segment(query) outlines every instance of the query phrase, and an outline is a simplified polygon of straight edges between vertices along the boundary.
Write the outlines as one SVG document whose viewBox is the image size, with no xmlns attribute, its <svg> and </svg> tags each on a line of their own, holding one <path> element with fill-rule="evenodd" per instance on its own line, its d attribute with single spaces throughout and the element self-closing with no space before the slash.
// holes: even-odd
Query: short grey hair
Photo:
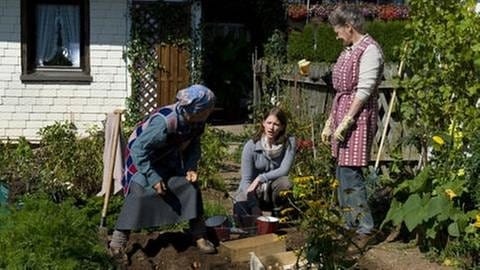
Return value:
<svg viewBox="0 0 480 270">
<path fill-rule="evenodd" d="M 330 24 L 334 27 L 337 26 L 344 26 L 350 24 L 358 33 L 364 34 L 364 27 L 365 19 L 360 9 L 355 6 L 351 5 L 342 5 L 337 8 L 330 14 L 328 19 Z"/>
</svg>

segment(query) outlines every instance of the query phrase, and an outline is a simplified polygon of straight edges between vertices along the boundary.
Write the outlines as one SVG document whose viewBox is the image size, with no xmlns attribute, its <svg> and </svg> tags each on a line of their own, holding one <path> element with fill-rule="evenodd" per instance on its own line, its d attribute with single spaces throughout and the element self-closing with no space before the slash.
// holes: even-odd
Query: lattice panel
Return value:
<svg viewBox="0 0 480 270">
<path fill-rule="evenodd" d="M 135 93 L 136 95 L 137 103 L 141 106 L 140 110 L 143 114 L 147 114 L 154 110 L 157 106 L 156 102 L 157 96 L 156 85 L 157 85 L 155 76 L 147 72 L 143 68 L 145 65 L 140 64 L 144 61 L 140 61 L 140 63 L 137 63 L 136 67 L 140 72 L 141 75 L 132 79 L 134 80 L 133 84 L 137 86 Z"/>
<path fill-rule="evenodd" d="M 172 43 L 175 38 L 180 39 L 188 35 L 190 31 L 190 3 L 178 3 L 168 4 L 156 2 L 134 2 L 131 7 L 132 25 L 132 37 L 136 39 L 141 45 L 146 44 L 147 50 L 143 58 L 137 57 L 132 66 L 137 71 L 138 76 L 132 76 L 132 82 L 134 97 L 140 107 L 139 110 L 144 114 L 148 114 L 158 107 L 172 102 L 172 88 L 165 89 L 165 84 L 160 83 L 162 75 L 166 68 L 165 59 L 169 59 L 172 57 L 164 54 L 160 56 L 158 48 L 160 44 L 165 44 Z M 188 59 L 184 57 L 179 58 L 177 52 L 172 59 L 176 59 L 186 66 Z M 187 84 L 189 79 L 187 70 L 187 76 L 184 73 L 180 79 L 182 82 L 187 78 Z M 170 87 L 175 87 L 175 92 L 181 83 L 176 84 L 169 84 Z M 167 79 L 178 81 L 178 76 L 171 76 Z M 152 69 L 152 62 L 157 64 L 158 68 Z M 171 73 L 175 75 L 179 75 L 179 73 Z M 169 13 L 169 17 L 164 15 Z M 179 66 L 178 62 L 175 66 Z"/>
</svg>

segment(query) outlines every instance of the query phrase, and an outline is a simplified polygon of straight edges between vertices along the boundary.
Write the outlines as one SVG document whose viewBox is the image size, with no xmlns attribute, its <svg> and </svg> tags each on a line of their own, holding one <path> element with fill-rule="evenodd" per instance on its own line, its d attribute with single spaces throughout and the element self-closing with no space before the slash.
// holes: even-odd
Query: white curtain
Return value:
<svg viewBox="0 0 480 270">
<path fill-rule="evenodd" d="M 60 49 L 62 54 L 71 62 L 73 67 L 80 67 L 80 11 L 79 6 L 69 5 L 37 5 L 36 40 L 37 40 L 36 53 L 36 62 L 38 66 L 44 66 L 44 62 L 47 62 L 53 58 Z M 60 33 L 62 42 L 61 48 L 59 48 L 57 44 L 58 38 L 58 25 L 61 29 Z"/>
<path fill-rule="evenodd" d="M 43 66 L 43 62 L 51 59 L 54 57 L 57 48 L 56 41 L 58 38 L 56 31 L 57 30 L 55 26 L 56 10 L 52 5 L 38 5 L 36 12 L 36 42 L 37 40 L 36 48 L 36 62 L 38 66 Z"/>
</svg>

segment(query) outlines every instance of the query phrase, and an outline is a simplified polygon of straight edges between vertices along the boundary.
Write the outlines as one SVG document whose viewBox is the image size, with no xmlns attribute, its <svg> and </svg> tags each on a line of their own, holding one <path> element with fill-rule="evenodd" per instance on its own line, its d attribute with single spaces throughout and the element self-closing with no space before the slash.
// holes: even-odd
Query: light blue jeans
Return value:
<svg viewBox="0 0 480 270">
<path fill-rule="evenodd" d="M 346 224 L 347 229 L 355 229 L 357 234 L 370 234 L 373 228 L 373 218 L 368 203 L 364 179 L 361 167 L 348 167 L 338 166 L 336 169 L 336 177 L 340 182 L 337 190 L 339 205 L 343 210 L 343 214 Z"/>
</svg>

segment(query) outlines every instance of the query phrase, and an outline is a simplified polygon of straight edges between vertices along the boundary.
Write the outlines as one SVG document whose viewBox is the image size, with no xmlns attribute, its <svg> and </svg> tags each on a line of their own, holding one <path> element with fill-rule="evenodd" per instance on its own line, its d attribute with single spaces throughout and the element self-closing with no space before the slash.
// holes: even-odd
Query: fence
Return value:
<svg viewBox="0 0 480 270">
<path fill-rule="evenodd" d="M 294 107 L 300 108 L 304 108 L 307 114 L 312 114 L 317 117 L 320 114 L 324 114 L 326 118 L 330 110 L 334 94 L 333 90 L 329 89 L 322 79 L 314 80 L 307 77 L 296 75 L 284 76 L 281 80 L 288 92 L 287 95 L 293 97 Z M 387 127 L 387 132 L 383 150 L 380 156 L 381 165 L 394 160 L 401 160 L 407 162 L 418 162 L 419 155 L 415 148 L 404 143 L 403 138 L 407 137 L 407 132 L 397 113 L 400 104 L 397 98 L 394 104 L 396 105 Z M 387 121 L 387 113 L 394 85 L 389 81 L 383 81 L 379 88 L 377 130 L 372 148 L 371 161 L 375 160 L 384 128 Z M 382 169 L 388 175 L 385 165 Z M 316 130 L 321 130 L 322 127 L 316 127 Z M 398 153 L 402 156 L 397 156 L 393 153 Z"/>
</svg>

